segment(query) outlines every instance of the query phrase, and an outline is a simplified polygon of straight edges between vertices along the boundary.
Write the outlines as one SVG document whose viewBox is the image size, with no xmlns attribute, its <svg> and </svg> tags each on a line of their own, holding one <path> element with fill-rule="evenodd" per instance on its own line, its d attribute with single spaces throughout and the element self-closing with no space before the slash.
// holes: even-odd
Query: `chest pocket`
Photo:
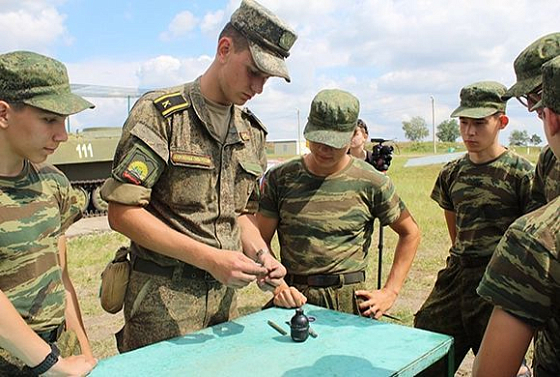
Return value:
<svg viewBox="0 0 560 377">
<path fill-rule="evenodd" d="M 237 211 L 241 211 L 245 210 L 249 202 L 250 201 L 255 203 L 251 205 L 247 209 L 252 213 L 258 201 L 259 189 L 259 179 L 263 174 L 263 170 L 260 164 L 255 159 L 247 158 L 239 158 L 238 163 L 237 172 L 235 180 L 235 207 Z"/>
<path fill-rule="evenodd" d="M 208 203 L 215 199 L 215 192 L 214 188 L 216 184 L 215 165 L 210 155 L 205 154 L 200 151 L 186 151 L 183 149 L 171 147 L 168 168 L 165 173 L 165 179 L 168 183 L 168 192 L 164 194 L 175 206 L 184 207 L 189 207 L 195 210 L 205 210 Z"/>
</svg>

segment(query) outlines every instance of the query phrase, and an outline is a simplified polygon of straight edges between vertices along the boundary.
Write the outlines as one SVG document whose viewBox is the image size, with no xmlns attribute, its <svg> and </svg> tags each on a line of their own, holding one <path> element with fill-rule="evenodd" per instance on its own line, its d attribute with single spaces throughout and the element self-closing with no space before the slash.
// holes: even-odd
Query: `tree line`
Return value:
<svg viewBox="0 0 560 377">
<path fill-rule="evenodd" d="M 429 134 L 429 129 L 424 119 L 418 115 L 410 119 L 410 121 L 403 121 L 402 126 L 406 139 L 415 142 L 419 142 L 425 139 Z M 448 119 L 441 122 L 437 127 L 436 136 L 440 142 L 454 142 L 459 138 L 460 134 L 459 124 L 456 119 Z M 516 146 L 520 146 L 537 145 L 543 142 L 540 136 L 536 134 L 530 136 L 526 130 L 513 130 L 509 137 L 509 145 Z"/>
</svg>

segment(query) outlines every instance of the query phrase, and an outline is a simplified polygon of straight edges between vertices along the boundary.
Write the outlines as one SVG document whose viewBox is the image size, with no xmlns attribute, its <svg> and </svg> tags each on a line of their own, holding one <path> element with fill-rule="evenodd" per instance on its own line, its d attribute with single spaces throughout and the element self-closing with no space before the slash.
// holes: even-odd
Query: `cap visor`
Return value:
<svg viewBox="0 0 560 377">
<path fill-rule="evenodd" d="M 96 107 L 92 103 L 73 93 L 61 93 L 59 94 L 55 94 L 33 97 L 24 101 L 27 104 L 50 112 L 62 115 L 69 115 L 78 113 L 86 109 Z"/>
<path fill-rule="evenodd" d="M 454 117 L 464 117 L 478 119 L 484 118 L 488 116 L 492 115 L 501 110 L 494 108 L 473 108 L 459 107 L 449 116 Z"/>
<path fill-rule="evenodd" d="M 317 143 L 324 144 L 333 148 L 339 149 L 344 147 L 350 144 L 353 133 L 353 130 L 348 132 L 328 131 L 315 129 L 315 126 L 308 122 L 304 130 L 304 137 L 309 141 Z"/>
<path fill-rule="evenodd" d="M 510 88 L 506 92 L 501 98 L 503 100 L 507 100 L 513 97 L 520 97 L 529 93 L 535 90 L 538 86 L 542 84 L 542 75 L 537 76 L 518 81 Z"/>
<path fill-rule="evenodd" d="M 291 78 L 290 78 L 286 64 L 284 58 L 280 57 L 268 52 L 252 41 L 248 41 L 251 54 L 256 65 L 260 70 L 269 75 L 274 76 L 280 77 L 284 78 L 287 82 L 291 82 Z"/>
</svg>

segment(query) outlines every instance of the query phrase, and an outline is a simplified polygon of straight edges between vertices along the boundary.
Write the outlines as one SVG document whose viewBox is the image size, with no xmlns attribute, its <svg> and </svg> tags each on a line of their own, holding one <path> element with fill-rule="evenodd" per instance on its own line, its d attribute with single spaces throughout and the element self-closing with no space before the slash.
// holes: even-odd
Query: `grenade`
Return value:
<svg viewBox="0 0 560 377">
<path fill-rule="evenodd" d="M 308 317 L 304 314 L 303 309 L 297 307 L 295 315 L 291 319 L 290 324 L 291 334 L 291 338 L 296 342 L 301 342 L 305 341 L 308 337 L 309 333 L 309 321 Z"/>
</svg>

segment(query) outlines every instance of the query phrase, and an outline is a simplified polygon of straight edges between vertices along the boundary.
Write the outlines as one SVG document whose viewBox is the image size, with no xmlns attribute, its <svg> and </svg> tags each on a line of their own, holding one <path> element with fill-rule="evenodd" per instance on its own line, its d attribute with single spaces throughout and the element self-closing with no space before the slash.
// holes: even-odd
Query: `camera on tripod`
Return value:
<svg viewBox="0 0 560 377">
<path fill-rule="evenodd" d="M 384 172 L 388 170 L 392 160 L 392 154 L 394 150 L 394 146 L 383 144 L 391 140 L 379 138 L 373 138 L 369 140 L 374 143 L 375 143 L 372 150 L 372 165 L 379 171 Z"/>
</svg>

